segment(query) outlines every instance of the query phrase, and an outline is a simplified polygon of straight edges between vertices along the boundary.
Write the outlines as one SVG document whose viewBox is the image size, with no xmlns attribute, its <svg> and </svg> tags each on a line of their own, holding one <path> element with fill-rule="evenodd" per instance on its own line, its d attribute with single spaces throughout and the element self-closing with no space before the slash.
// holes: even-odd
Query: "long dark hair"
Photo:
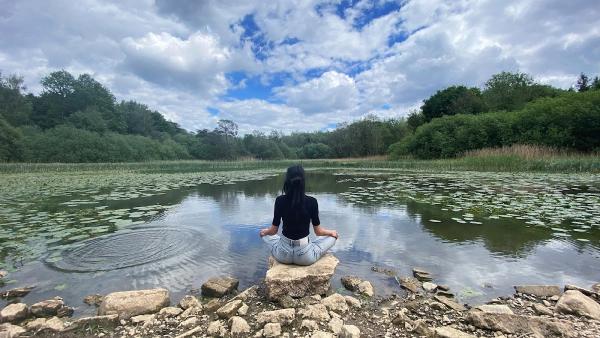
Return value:
<svg viewBox="0 0 600 338">
<path fill-rule="evenodd" d="M 291 209 L 296 213 L 300 213 L 304 211 L 305 183 L 304 168 L 300 165 L 288 167 L 285 180 L 283 187 L 283 193 L 288 196 L 288 200 L 290 204 Z"/>
</svg>

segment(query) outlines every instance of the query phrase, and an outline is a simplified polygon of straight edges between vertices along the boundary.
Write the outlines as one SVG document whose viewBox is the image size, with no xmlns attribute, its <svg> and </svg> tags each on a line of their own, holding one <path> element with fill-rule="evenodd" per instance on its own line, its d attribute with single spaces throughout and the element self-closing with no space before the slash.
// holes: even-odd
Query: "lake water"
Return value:
<svg viewBox="0 0 600 338">
<path fill-rule="evenodd" d="M 332 287 L 340 288 L 339 276 L 356 275 L 371 280 L 379 294 L 402 292 L 392 277 L 372 271 L 373 267 L 391 269 L 401 276 L 410 275 L 412 267 L 422 267 L 433 273 L 435 283 L 447 284 L 460 300 L 471 303 L 483 302 L 493 297 L 513 293 L 512 285 L 525 283 L 589 286 L 600 281 L 600 178 L 592 175 L 539 175 L 529 174 L 373 172 L 329 171 L 308 171 L 308 193 L 318 199 L 322 226 L 338 230 L 340 237 L 332 251 L 341 260 Z M 275 172 L 202 174 L 200 180 L 193 174 L 183 176 L 147 175 L 138 180 L 116 175 L 101 181 L 84 174 L 67 178 L 27 177 L 24 182 L 28 189 L 18 187 L 24 184 L 6 183 L 0 211 L 0 253 L 12 281 L 2 289 L 35 284 L 35 290 L 23 300 L 30 303 L 58 295 L 76 309 L 78 315 L 91 313 L 95 310 L 82 303 L 83 297 L 89 294 L 141 288 L 167 287 L 175 301 L 213 276 L 230 275 L 240 279 L 240 289 L 258 282 L 266 272 L 267 248 L 258 235 L 258 230 L 270 224 L 275 196 L 280 194 L 283 177 Z M 61 189 L 69 181 L 73 186 Z"/>
</svg>

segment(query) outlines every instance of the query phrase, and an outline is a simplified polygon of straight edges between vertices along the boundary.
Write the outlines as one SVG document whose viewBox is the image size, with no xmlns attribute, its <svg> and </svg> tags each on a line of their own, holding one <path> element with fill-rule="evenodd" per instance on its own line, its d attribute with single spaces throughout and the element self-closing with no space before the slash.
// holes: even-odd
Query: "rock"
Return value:
<svg viewBox="0 0 600 338">
<path fill-rule="evenodd" d="M 74 312 L 74 308 L 64 305 L 58 309 L 57 312 L 56 316 L 59 317 L 71 317 Z"/>
<path fill-rule="evenodd" d="M 53 299 L 45 300 L 31 305 L 30 310 L 32 314 L 37 317 L 49 317 L 56 316 L 61 308 L 65 306 L 64 301 L 58 297 Z"/>
<path fill-rule="evenodd" d="M 446 285 L 438 285 L 438 290 L 445 291 L 449 291 L 450 289 L 450 287 Z"/>
<path fill-rule="evenodd" d="M 254 298 L 258 296 L 258 287 L 257 285 L 253 285 L 240 293 L 233 298 L 232 300 L 239 299 L 243 301 L 245 301 L 250 298 Z"/>
<path fill-rule="evenodd" d="M 597 284 L 592 285 L 591 289 L 595 292 L 595 293 L 600 294 L 600 283 L 595 283 Z"/>
<path fill-rule="evenodd" d="M 551 303 L 550 302 L 546 300 L 542 300 L 543 305 L 547 307 L 550 307 L 551 305 Z"/>
<path fill-rule="evenodd" d="M 8 272 L 4 270 L 0 270 L 0 279 L 1 279 L 7 276 L 8 274 Z"/>
<path fill-rule="evenodd" d="M 152 314 L 148 314 L 146 315 L 140 315 L 131 317 L 131 320 L 132 324 L 138 324 L 147 322 L 154 319 L 156 315 Z"/>
<path fill-rule="evenodd" d="M 46 320 L 44 324 L 38 329 L 41 330 L 47 330 L 53 332 L 61 332 L 65 329 L 65 325 L 63 321 L 59 318 L 56 316 Z"/>
<path fill-rule="evenodd" d="M 179 306 L 184 310 L 186 310 L 192 307 L 194 307 L 202 309 L 202 305 L 200 301 L 194 296 L 190 295 L 187 295 L 183 297 L 179 303 Z"/>
<path fill-rule="evenodd" d="M 552 301 L 557 302 L 560 298 L 560 296 L 559 295 L 555 295 L 548 298 L 548 299 Z"/>
<path fill-rule="evenodd" d="M 329 310 L 332 311 L 341 312 L 345 312 L 349 310 L 348 303 L 347 305 L 345 297 L 337 293 L 335 293 L 323 299 L 322 299 L 321 303 Z"/>
<path fill-rule="evenodd" d="M 333 335 L 330 333 L 323 331 L 315 331 L 311 336 L 311 338 L 333 338 Z"/>
<path fill-rule="evenodd" d="M 270 323 L 280 323 L 285 325 L 289 324 L 294 320 L 296 312 L 294 308 L 284 309 L 269 311 L 265 311 L 257 314 L 256 320 L 259 324 Z"/>
<path fill-rule="evenodd" d="M 159 312 L 159 316 L 160 315 L 166 318 L 171 317 L 175 317 L 181 314 L 183 311 L 181 308 L 177 307 L 164 307 L 166 308 L 162 308 Z"/>
<path fill-rule="evenodd" d="M 202 309 L 197 307 L 190 307 L 184 311 L 178 316 L 181 318 L 187 318 L 193 316 L 199 315 L 202 311 Z"/>
<path fill-rule="evenodd" d="M 365 295 L 371 297 L 374 295 L 374 289 L 372 285 L 369 281 L 362 281 L 358 286 L 358 292 L 363 295 Z"/>
<path fill-rule="evenodd" d="M 421 282 L 415 278 L 411 277 L 402 277 L 396 279 L 398 283 L 401 287 L 414 293 L 418 293 L 422 286 Z"/>
<path fill-rule="evenodd" d="M 363 281 L 359 278 L 354 276 L 345 276 L 341 278 L 341 282 L 344 287 L 348 290 L 353 292 L 358 290 L 358 285 Z"/>
<path fill-rule="evenodd" d="M 240 282 L 236 279 L 231 277 L 217 277 L 210 279 L 201 286 L 202 294 L 204 296 L 211 297 L 215 297 L 219 298 L 236 290 Z"/>
<path fill-rule="evenodd" d="M 15 304 L 10 304 L 3 308 L 0 312 L 0 323 L 8 322 L 13 324 L 21 321 L 27 318 L 29 314 L 29 310 L 26 304 L 22 303 L 13 303 Z"/>
<path fill-rule="evenodd" d="M 436 293 L 436 295 L 442 296 L 448 298 L 454 298 L 454 294 L 450 292 L 441 290 L 438 290 Z"/>
<path fill-rule="evenodd" d="M 439 302 L 456 311 L 465 311 L 466 309 L 464 306 L 446 297 L 445 297 L 437 295 L 433 297 L 435 298 L 434 299 Z"/>
<path fill-rule="evenodd" d="M 68 327 L 68 330 L 79 329 L 90 327 L 101 327 L 106 328 L 113 327 L 119 325 L 119 316 L 116 314 L 112 314 L 110 315 L 106 315 L 87 317 L 80 318 L 76 320 Z"/>
<path fill-rule="evenodd" d="M 280 323 L 276 322 L 272 322 L 274 323 L 268 323 L 264 326 L 263 331 L 263 335 L 266 337 L 277 337 L 281 335 L 281 327 Z"/>
<path fill-rule="evenodd" d="M 234 337 L 241 336 L 245 336 L 250 333 L 251 328 L 250 327 L 246 320 L 241 317 L 237 316 L 234 316 L 229 319 L 230 331 L 231 335 Z"/>
<path fill-rule="evenodd" d="M 314 331 L 319 329 L 318 324 L 316 321 L 307 319 L 303 319 L 300 326 L 301 329 L 309 331 Z"/>
<path fill-rule="evenodd" d="M 413 268 L 413 276 L 422 282 L 427 281 L 431 281 L 432 279 L 431 274 L 427 271 L 421 268 Z"/>
<path fill-rule="evenodd" d="M 244 316 L 248 313 L 249 307 L 247 304 L 243 303 L 241 307 L 238 309 L 237 313 L 242 316 Z"/>
<path fill-rule="evenodd" d="M 46 318 L 37 318 L 33 320 L 28 322 L 26 325 L 26 329 L 29 331 L 36 331 L 42 328 L 45 324 L 47 320 Z"/>
<path fill-rule="evenodd" d="M 467 315 L 467 321 L 479 328 L 488 330 L 499 331 L 509 334 L 532 334 L 536 337 L 568 337 L 573 336 L 572 329 L 568 323 L 556 320 L 548 319 L 541 317 L 516 315 L 496 313 L 486 313 L 479 311 L 469 311 Z"/>
<path fill-rule="evenodd" d="M 180 326 L 184 328 L 189 328 L 194 327 L 199 325 L 199 320 L 198 318 L 194 316 L 195 317 L 190 317 L 181 322 L 179 325 Z"/>
<path fill-rule="evenodd" d="M 333 318 L 329 321 L 328 326 L 329 330 L 331 330 L 334 334 L 338 334 L 340 333 L 343 326 L 343 320 L 339 318 Z"/>
<path fill-rule="evenodd" d="M 11 324 L 9 323 L 3 323 L 5 324 L 0 324 L 0 337 L 5 338 L 11 338 L 18 337 L 22 334 L 26 332 L 26 330 L 20 326 Z"/>
<path fill-rule="evenodd" d="M 339 334 L 339 338 L 360 338 L 360 331 L 357 326 L 351 325 L 343 325 L 343 326 Z"/>
<path fill-rule="evenodd" d="M 100 305 L 104 297 L 105 296 L 103 296 L 99 294 L 92 294 L 94 295 L 89 295 L 84 297 L 83 302 L 91 306 L 91 305 L 98 306 Z"/>
<path fill-rule="evenodd" d="M 185 332 L 175 337 L 176 338 L 184 338 L 201 336 L 203 337 L 206 335 L 201 335 L 203 328 L 202 326 L 199 326 L 195 328 Z M 219 334 L 221 333 L 220 331 Z"/>
<path fill-rule="evenodd" d="M 317 304 L 313 305 L 309 305 L 302 309 L 298 310 L 299 315 L 304 319 L 311 319 L 319 321 L 329 321 L 330 316 L 325 305 L 321 304 Z"/>
<path fill-rule="evenodd" d="M 207 329 L 207 335 L 212 336 L 225 337 L 227 334 L 227 330 L 225 326 L 223 321 L 219 320 L 218 320 L 210 322 Z"/>
<path fill-rule="evenodd" d="M 204 310 L 208 313 L 212 313 L 214 312 L 222 306 L 220 302 L 216 299 L 213 299 L 211 300 L 203 306 Z"/>
<path fill-rule="evenodd" d="M 435 301 L 431 303 L 430 306 L 432 309 L 440 311 L 444 311 L 448 309 L 447 308 L 444 304 L 437 302 L 435 302 Z"/>
<path fill-rule="evenodd" d="M 478 337 L 472 335 L 456 329 L 449 326 L 445 326 L 443 327 L 439 327 L 434 330 L 435 334 L 434 335 L 435 338 L 476 338 Z"/>
<path fill-rule="evenodd" d="M 143 290 L 116 292 L 107 295 L 102 302 L 99 308 L 98 314 L 103 315 L 118 314 L 120 319 L 127 319 L 133 316 L 157 312 L 161 309 L 169 305 L 170 301 L 169 296 L 169 292 L 165 289 L 150 289 L 148 290 Z"/>
<path fill-rule="evenodd" d="M 428 326 L 424 319 L 420 319 L 413 322 L 413 330 L 411 330 L 421 336 L 430 337 L 434 336 L 434 331 Z"/>
<path fill-rule="evenodd" d="M 593 291 L 586 289 L 573 285 L 567 284 L 566 286 L 565 284 L 564 290 L 565 292 L 569 290 L 574 290 L 578 291 L 587 296 L 591 296 L 595 293 Z"/>
<path fill-rule="evenodd" d="M 438 286 L 436 284 L 429 282 L 424 282 L 422 285 L 423 289 L 428 292 L 434 292 L 437 288 Z"/>
<path fill-rule="evenodd" d="M 486 305 L 481 305 L 476 307 L 476 309 L 486 313 L 496 313 L 513 314 L 513 311 L 507 305 L 495 304 L 484 304 Z"/>
<path fill-rule="evenodd" d="M 283 308 L 287 308 L 296 307 L 297 303 L 297 300 L 296 300 L 289 295 L 285 295 L 280 297 L 275 301 Z"/>
<path fill-rule="evenodd" d="M 590 318 L 600 320 L 600 304 L 576 290 L 568 290 L 561 297 L 556 305 L 556 310 L 561 313 L 569 314 L 573 314 Z"/>
<path fill-rule="evenodd" d="M 561 294 L 560 286 L 550 285 L 517 285 L 519 286 L 514 286 L 515 290 L 520 293 L 533 295 L 539 297 L 548 297 Z"/>
<path fill-rule="evenodd" d="M 219 318 L 222 318 L 227 319 L 235 315 L 240 307 L 241 307 L 243 303 L 242 300 L 237 299 L 239 300 L 233 300 L 227 303 L 216 311 L 217 314 Z"/>
<path fill-rule="evenodd" d="M 547 307 L 541 304 L 535 303 L 533 305 L 534 312 L 538 314 L 539 315 L 545 315 L 552 316 L 553 312 Z"/>
<path fill-rule="evenodd" d="M 13 298 L 20 298 L 25 296 L 31 292 L 35 287 L 33 286 L 29 286 L 31 287 L 25 287 L 17 288 L 1 292 L 0 294 L 0 298 L 8 299 Z"/>
<path fill-rule="evenodd" d="M 354 297 L 347 295 L 348 296 L 344 296 L 346 302 L 350 307 L 361 308 L 361 304 L 362 305 L 360 300 Z"/>
<path fill-rule="evenodd" d="M 270 257 L 271 266 L 266 274 L 265 282 L 267 298 L 271 300 L 275 300 L 285 295 L 289 295 L 296 298 L 317 294 L 325 294 L 330 286 L 330 280 L 334 272 L 339 260 L 330 254 L 326 254 L 315 263 L 309 266 L 288 265 L 277 262 Z"/>
</svg>

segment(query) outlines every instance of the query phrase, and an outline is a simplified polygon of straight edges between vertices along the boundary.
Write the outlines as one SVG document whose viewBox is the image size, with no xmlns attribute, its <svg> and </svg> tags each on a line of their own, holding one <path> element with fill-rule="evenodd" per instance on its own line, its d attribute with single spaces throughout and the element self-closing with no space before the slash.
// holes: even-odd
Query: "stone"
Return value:
<svg viewBox="0 0 600 338">
<path fill-rule="evenodd" d="M 33 286 L 29 286 L 31 287 L 25 287 L 15 288 L 10 290 L 4 291 L 0 293 L 0 298 L 8 299 L 13 298 L 19 298 L 24 297 L 28 294 L 36 287 Z"/>
<path fill-rule="evenodd" d="M 300 327 L 302 330 L 313 331 L 318 330 L 319 327 L 317 322 L 314 320 L 305 319 L 303 320 L 302 321 Z"/>
<path fill-rule="evenodd" d="M 344 287 L 348 290 L 353 292 L 358 290 L 358 286 L 362 281 L 361 279 L 355 276 L 345 276 L 341 278 L 341 282 Z"/>
<path fill-rule="evenodd" d="M 316 331 L 309 337 L 314 338 L 334 338 L 334 337 L 331 333 L 323 331 Z"/>
<path fill-rule="evenodd" d="M 241 307 L 237 310 L 238 315 L 244 316 L 248 313 L 249 309 L 249 306 L 247 304 L 243 303 Z"/>
<path fill-rule="evenodd" d="M 509 334 L 532 334 L 536 337 L 568 337 L 573 336 L 568 332 L 572 332 L 572 328 L 568 323 L 557 320 L 542 318 L 544 317 L 513 315 L 515 314 L 491 313 L 487 313 L 476 311 L 469 311 L 467 315 L 467 321 L 476 327 L 482 329 L 497 331 Z"/>
<path fill-rule="evenodd" d="M 420 319 L 413 322 L 413 330 L 411 330 L 421 336 L 430 337 L 434 336 L 434 331 L 428 326 L 424 319 Z"/>
<path fill-rule="evenodd" d="M 201 291 L 203 296 L 220 298 L 227 294 L 231 293 L 238 288 L 239 282 L 237 279 L 230 277 L 216 277 L 210 279 L 201 286 Z"/>
<path fill-rule="evenodd" d="M 164 307 L 166 308 L 162 308 L 159 312 L 159 316 L 160 315 L 166 318 L 171 317 L 175 317 L 181 314 L 183 311 L 181 308 L 177 307 Z"/>
<path fill-rule="evenodd" d="M 44 324 L 38 329 L 41 330 L 47 330 L 53 332 L 61 332 L 65 329 L 65 325 L 63 321 L 59 318 L 55 316 L 51 318 L 46 320 Z"/>
<path fill-rule="evenodd" d="M 83 302 L 91 306 L 99 306 L 104 298 L 105 297 L 99 294 L 93 294 L 84 297 Z"/>
<path fill-rule="evenodd" d="M 309 305 L 302 309 L 298 310 L 299 315 L 304 319 L 311 319 L 319 321 L 327 321 L 331 318 L 324 304 L 316 304 L 314 305 Z"/>
<path fill-rule="evenodd" d="M 99 316 L 83 317 L 76 320 L 68 327 L 68 330 L 78 329 L 82 328 L 93 327 L 101 327 L 106 328 L 113 327 L 119 325 L 119 316 L 116 314 L 109 315 L 103 315 Z"/>
<path fill-rule="evenodd" d="M 0 279 L 1 279 L 7 276 L 8 274 L 8 272 L 4 270 L 0 270 Z"/>
<path fill-rule="evenodd" d="M 428 292 L 434 292 L 437 288 L 438 286 L 436 284 L 429 282 L 424 282 L 422 285 L 423 289 Z"/>
<path fill-rule="evenodd" d="M 186 295 L 180 300 L 179 305 L 183 310 L 186 310 L 192 307 L 200 308 L 201 310 L 202 306 L 202 305 L 200 301 L 194 296 L 190 295 Z"/>
<path fill-rule="evenodd" d="M 157 312 L 161 309 L 169 305 L 170 301 L 169 296 L 169 292 L 165 289 L 151 289 L 147 290 L 125 291 L 111 293 L 106 296 L 99 307 L 98 315 L 103 315 L 118 314 L 120 319 L 128 319 L 133 316 Z"/>
<path fill-rule="evenodd" d="M 138 324 L 147 322 L 154 319 L 156 315 L 152 314 L 148 314 L 146 315 L 140 315 L 131 317 L 131 320 L 132 324 Z"/>
<path fill-rule="evenodd" d="M 568 290 L 561 297 L 556 305 L 556 310 L 561 313 L 568 314 L 572 314 L 598 320 L 600 320 L 600 304 L 576 290 Z"/>
<path fill-rule="evenodd" d="M 270 267 L 266 274 L 265 283 L 266 294 L 268 299 L 275 300 L 287 295 L 296 298 L 317 294 L 325 294 L 330 286 L 330 280 L 334 273 L 339 260 L 331 254 L 327 254 L 313 264 L 308 266 L 289 265 L 280 263 L 270 257 Z"/>
<path fill-rule="evenodd" d="M 3 338 L 11 338 L 18 337 L 22 334 L 26 332 L 26 330 L 20 326 L 11 324 L 9 323 L 3 323 L 5 324 L 0 324 L 0 337 Z"/>
<path fill-rule="evenodd" d="M 210 322 L 207 329 L 207 335 L 212 336 L 225 337 L 227 334 L 227 330 L 225 326 L 223 321 L 219 320 L 218 320 Z"/>
<path fill-rule="evenodd" d="M 520 293 L 533 295 L 539 297 L 548 297 L 561 294 L 560 286 L 550 285 L 517 285 L 519 286 L 514 286 L 515 290 Z"/>
<path fill-rule="evenodd" d="M 179 316 L 181 318 L 187 318 L 193 316 L 195 316 L 201 314 L 202 310 L 201 308 L 195 307 L 190 307 L 182 312 Z"/>
<path fill-rule="evenodd" d="M 545 306 L 541 304 L 535 303 L 533 306 L 534 312 L 538 314 L 539 315 L 545 315 L 552 316 L 553 313 L 552 310 Z"/>
<path fill-rule="evenodd" d="M 249 325 L 246 320 L 241 317 L 237 316 L 234 316 L 229 319 L 230 331 L 231 335 L 234 337 L 243 336 L 247 336 L 247 334 L 249 334 L 251 329 Z"/>
<path fill-rule="evenodd" d="M 280 323 L 285 325 L 289 324 L 294 320 L 296 312 L 292 307 L 288 309 L 284 309 L 269 311 L 265 311 L 257 314 L 256 320 L 259 324 L 270 323 Z"/>
<path fill-rule="evenodd" d="M 181 334 L 177 336 L 174 337 L 177 338 L 181 338 L 196 337 L 200 336 L 204 337 L 206 335 L 202 335 L 203 328 L 202 326 L 198 326 L 198 327 L 192 329 Z M 221 334 L 221 332 L 218 333 Z"/>
<path fill-rule="evenodd" d="M 434 330 L 435 334 L 434 337 L 437 338 L 477 338 L 476 336 L 472 335 L 451 327 L 449 326 L 445 326 L 443 327 L 439 327 Z"/>
<path fill-rule="evenodd" d="M 419 280 L 419 281 L 423 282 L 432 280 L 431 274 L 427 271 L 421 268 L 413 268 L 413 276 Z"/>
<path fill-rule="evenodd" d="M 327 309 L 331 311 L 342 312 L 347 312 L 349 309 L 347 302 L 345 297 L 337 293 L 335 293 L 331 295 L 322 299 L 321 302 Z"/>
<path fill-rule="evenodd" d="M 360 300 L 354 297 L 347 295 L 345 296 L 344 297 L 346 302 L 350 307 L 361 308 L 362 305 Z"/>
<path fill-rule="evenodd" d="M 27 318 L 29 314 L 29 310 L 26 304 L 22 303 L 13 303 L 15 304 L 10 304 L 3 308 L 0 312 L 0 323 L 8 322 L 13 324 L 21 321 Z"/>
<path fill-rule="evenodd" d="M 513 314 L 513 311 L 507 305 L 497 304 L 484 304 L 486 305 L 481 305 L 476 307 L 476 309 L 486 313 L 498 313 Z"/>
<path fill-rule="evenodd" d="M 71 317 L 74 312 L 74 308 L 64 305 L 58 309 L 56 315 L 58 317 Z"/>
<path fill-rule="evenodd" d="M 436 295 L 442 296 L 448 298 L 454 298 L 454 294 L 451 292 L 440 290 L 439 289 L 436 293 Z"/>
<path fill-rule="evenodd" d="M 456 311 L 465 311 L 466 309 L 463 305 L 456 302 L 446 297 L 445 297 L 437 295 L 433 297 L 435 298 L 434 299 L 439 302 Z"/>
<path fill-rule="evenodd" d="M 42 328 L 45 324 L 47 320 L 46 318 L 36 318 L 36 319 L 29 321 L 26 325 L 26 329 L 29 331 L 36 331 Z"/>
<path fill-rule="evenodd" d="M 56 316 L 61 308 L 65 306 L 64 301 L 58 297 L 53 299 L 45 300 L 31 305 L 30 310 L 31 314 L 37 317 L 49 317 Z"/>
<path fill-rule="evenodd" d="M 227 319 L 235 315 L 240 307 L 241 307 L 243 303 L 242 300 L 237 299 L 239 300 L 233 300 L 227 303 L 223 306 L 219 308 L 216 312 L 219 318 L 222 318 Z"/>
<path fill-rule="evenodd" d="M 557 302 L 560 298 L 560 296 L 559 295 L 555 295 L 548 298 L 548 299 L 554 302 Z"/>
<path fill-rule="evenodd" d="M 186 319 L 181 322 L 180 322 L 179 326 L 183 327 L 184 328 L 190 328 L 199 325 L 199 320 L 197 317 L 193 316 L 193 317 L 186 318 Z"/>
<path fill-rule="evenodd" d="M 280 323 L 276 322 L 271 322 L 273 323 L 268 323 L 264 325 L 263 331 L 263 335 L 266 337 L 277 337 L 281 335 L 281 327 Z"/>
<path fill-rule="evenodd" d="M 415 278 L 411 277 L 402 277 L 396 279 L 399 285 L 403 288 L 410 291 L 410 292 L 417 293 L 421 289 L 422 285 L 420 281 Z"/>
<path fill-rule="evenodd" d="M 330 330 L 335 334 L 339 334 L 344 324 L 342 319 L 340 318 L 333 318 L 329 321 L 328 326 L 329 330 Z"/>
<path fill-rule="evenodd" d="M 372 285 L 369 281 L 362 281 L 358 286 L 358 292 L 363 295 L 370 297 L 372 297 L 374 294 L 374 289 Z"/>
<path fill-rule="evenodd" d="M 284 295 L 275 300 L 282 308 L 287 308 L 296 307 L 298 301 L 290 296 L 291 295 Z"/>
<path fill-rule="evenodd" d="M 565 284 L 564 290 L 565 292 L 569 290 L 574 290 L 578 291 L 587 296 L 591 296 L 595 293 L 591 290 L 590 290 L 573 285 L 567 284 L 566 286 Z"/>
<path fill-rule="evenodd" d="M 360 331 L 358 327 L 354 325 L 343 325 L 343 326 L 339 334 L 339 338 L 360 338 Z"/>
<path fill-rule="evenodd" d="M 449 291 L 450 289 L 450 287 L 446 285 L 438 285 L 438 290 L 445 291 Z"/>
<path fill-rule="evenodd" d="M 211 300 L 203 306 L 204 310 L 208 313 L 212 313 L 214 312 L 222 306 L 220 302 L 216 299 L 213 299 Z"/>
<path fill-rule="evenodd" d="M 250 298 L 256 298 L 258 295 L 258 285 L 254 285 L 246 289 L 234 297 L 232 300 L 239 299 L 243 301 L 245 301 Z"/>
<path fill-rule="evenodd" d="M 595 283 L 597 284 L 592 285 L 591 289 L 595 292 L 595 293 L 600 294 L 600 283 Z"/>
</svg>

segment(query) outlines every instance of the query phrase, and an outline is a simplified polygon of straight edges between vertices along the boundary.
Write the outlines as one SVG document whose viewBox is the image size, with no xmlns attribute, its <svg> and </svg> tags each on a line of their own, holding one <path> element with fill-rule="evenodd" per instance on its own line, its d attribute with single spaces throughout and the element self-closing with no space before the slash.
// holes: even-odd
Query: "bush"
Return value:
<svg viewBox="0 0 600 338">
<path fill-rule="evenodd" d="M 302 147 L 300 151 L 303 158 L 315 159 L 320 158 L 328 158 L 332 156 L 333 152 L 331 148 L 325 144 L 321 143 L 311 143 Z"/>
</svg>

